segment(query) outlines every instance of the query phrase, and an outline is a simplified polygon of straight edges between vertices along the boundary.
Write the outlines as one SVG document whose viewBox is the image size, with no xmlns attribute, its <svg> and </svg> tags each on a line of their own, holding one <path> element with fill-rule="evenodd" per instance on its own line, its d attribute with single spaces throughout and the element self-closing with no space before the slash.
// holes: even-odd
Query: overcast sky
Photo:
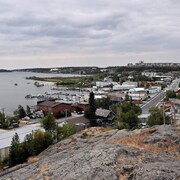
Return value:
<svg viewBox="0 0 180 180">
<path fill-rule="evenodd" d="M 146 62 L 180 62 L 180 0 L 93 0 L 95 1 L 87 0 L 0 0 L 0 68 L 12 69 L 17 68 L 71 66 L 88 66 L 92 65 L 104 67 L 106 66 L 125 65 L 130 62 L 134 63 L 143 60 Z"/>
</svg>

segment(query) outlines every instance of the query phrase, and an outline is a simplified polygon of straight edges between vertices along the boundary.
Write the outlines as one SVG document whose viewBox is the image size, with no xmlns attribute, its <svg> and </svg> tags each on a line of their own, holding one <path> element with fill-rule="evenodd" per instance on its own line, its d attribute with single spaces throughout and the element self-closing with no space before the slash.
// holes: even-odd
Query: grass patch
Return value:
<svg viewBox="0 0 180 180">
<path fill-rule="evenodd" d="M 33 157 L 29 157 L 27 162 L 31 164 L 39 161 L 40 160 L 39 157 L 35 156 L 31 156 Z"/>
<path fill-rule="evenodd" d="M 135 135 L 132 134 L 128 137 L 112 140 L 111 143 L 116 144 L 126 145 L 127 146 L 136 148 L 142 150 L 147 150 L 155 153 L 159 153 L 167 151 L 167 152 L 171 153 L 175 152 L 180 148 L 178 144 L 173 143 L 169 140 L 166 141 L 168 142 L 162 142 L 163 144 L 163 146 L 159 147 L 158 148 L 157 143 L 144 143 L 143 140 L 152 134 L 152 132 L 148 132 L 143 134 Z M 179 157 L 178 155 L 177 157 Z"/>
<path fill-rule="evenodd" d="M 79 77 L 27 77 L 26 79 L 38 81 L 53 82 L 57 84 L 55 85 L 59 85 L 71 87 L 92 87 L 90 86 L 95 85 L 95 81 L 100 80 L 99 77 L 100 76 L 83 76 Z"/>
</svg>

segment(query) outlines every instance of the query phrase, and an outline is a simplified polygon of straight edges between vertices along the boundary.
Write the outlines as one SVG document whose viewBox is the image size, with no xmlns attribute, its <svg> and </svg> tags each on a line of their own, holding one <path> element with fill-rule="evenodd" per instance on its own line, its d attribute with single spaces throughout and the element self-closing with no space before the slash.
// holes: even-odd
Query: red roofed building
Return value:
<svg viewBox="0 0 180 180">
<path fill-rule="evenodd" d="M 37 105 L 37 109 L 42 111 L 44 115 L 47 115 L 48 113 L 52 113 L 54 117 L 58 118 L 61 117 L 62 112 L 63 113 L 67 113 L 69 112 L 70 114 L 71 110 L 71 103 L 61 103 L 53 101 L 44 101 L 42 102 L 38 102 Z"/>
<path fill-rule="evenodd" d="M 180 93 L 180 87 L 176 92 L 176 93 Z"/>
<path fill-rule="evenodd" d="M 52 113 L 54 117 L 58 118 L 63 116 L 62 115 L 62 114 L 66 114 L 64 115 L 67 116 L 72 112 L 77 111 L 75 112 L 81 111 L 85 111 L 86 107 L 87 109 L 88 104 L 86 103 L 76 103 L 74 104 L 66 102 L 62 102 L 48 101 L 41 101 L 37 102 L 37 109 L 41 111 L 42 111 L 45 116 L 49 113 Z"/>
</svg>

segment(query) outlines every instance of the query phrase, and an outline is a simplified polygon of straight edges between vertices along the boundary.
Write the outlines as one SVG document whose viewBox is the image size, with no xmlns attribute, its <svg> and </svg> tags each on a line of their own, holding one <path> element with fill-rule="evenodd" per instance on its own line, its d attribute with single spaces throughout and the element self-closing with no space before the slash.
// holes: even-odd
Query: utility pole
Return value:
<svg viewBox="0 0 180 180">
<path fill-rule="evenodd" d="M 163 95 L 163 120 L 165 126 L 165 109 L 164 96 L 164 92 Z"/>
<path fill-rule="evenodd" d="M 176 122 L 176 113 L 175 102 L 173 100 L 173 104 L 172 107 L 173 105 L 174 115 L 174 122 Z M 173 115 L 171 119 L 171 124 L 173 124 L 173 121 L 172 123 L 173 119 Z"/>
</svg>

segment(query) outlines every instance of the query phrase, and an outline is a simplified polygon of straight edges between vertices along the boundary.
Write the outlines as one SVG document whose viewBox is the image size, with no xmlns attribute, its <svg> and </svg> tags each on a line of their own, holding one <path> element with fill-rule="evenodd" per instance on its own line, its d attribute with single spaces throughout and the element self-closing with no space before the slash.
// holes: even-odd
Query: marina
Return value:
<svg viewBox="0 0 180 180">
<path fill-rule="evenodd" d="M 29 106 L 35 106 L 39 100 L 48 99 L 55 99 L 61 101 L 69 101 L 73 102 L 80 101 L 84 101 L 85 94 L 88 94 L 88 90 L 84 91 L 86 90 L 81 91 L 80 89 L 76 88 L 68 88 L 55 86 L 54 83 L 48 82 L 43 82 L 26 79 L 26 77 L 34 76 L 43 77 L 52 77 L 56 76 L 63 77 L 72 77 L 76 75 L 70 74 L 47 74 L 43 73 L 21 72 L 6 72 L 0 74 L 0 80 L 1 84 L 0 89 L 0 111 L 4 111 L 6 115 L 12 115 L 13 113 L 18 107 L 20 105 L 26 108 L 27 104 Z"/>
</svg>

